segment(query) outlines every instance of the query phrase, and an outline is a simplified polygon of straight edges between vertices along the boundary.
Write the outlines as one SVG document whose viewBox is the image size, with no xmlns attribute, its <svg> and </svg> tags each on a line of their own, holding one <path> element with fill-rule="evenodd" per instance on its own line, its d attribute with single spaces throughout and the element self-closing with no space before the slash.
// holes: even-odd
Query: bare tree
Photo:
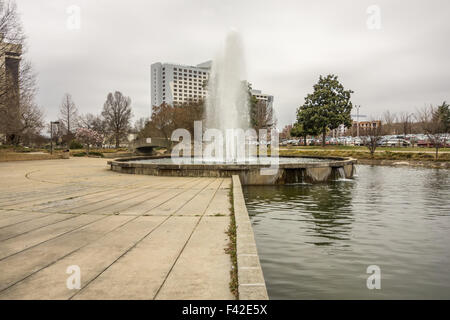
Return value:
<svg viewBox="0 0 450 320">
<path fill-rule="evenodd" d="M 397 120 L 397 116 L 393 113 L 391 113 L 388 109 L 387 111 L 383 113 L 383 119 L 385 123 L 385 131 L 387 134 L 391 134 L 393 133 L 394 125 L 395 124 Z"/>
<path fill-rule="evenodd" d="M 431 105 L 423 108 L 417 112 L 417 118 L 422 129 L 424 133 L 425 133 L 435 149 L 435 158 L 438 159 L 439 148 L 445 145 L 448 138 L 449 128 L 449 120 L 450 116 L 449 107 L 445 101 L 441 106 L 435 107 Z"/>
<path fill-rule="evenodd" d="M 8 143 L 16 145 L 23 142 L 24 135 L 36 134 L 38 135 L 44 126 L 43 122 L 44 118 L 43 112 L 39 106 L 35 103 L 36 85 L 36 76 L 29 62 L 24 61 L 18 68 L 17 81 L 6 81 L 5 92 L 0 99 L 0 132 L 6 135 Z"/>
<path fill-rule="evenodd" d="M 76 106 L 70 94 L 66 93 L 63 98 L 60 107 L 60 118 L 64 125 L 67 131 L 67 135 L 70 136 L 75 128 L 78 120 L 78 111 Z"/>
<path fill-rule="evenodd" d="M 293 127 L 293 125 L 291 124 L 285 126 L 280 134 L 280 138 L 283 139 L 291 139 L 291 131 Z"/>
<path fill-rule="evenodd" d="M 78 125 L 81 127 L 93 130 L 103 135 L 107 133 L 105 120 L 99 115 L 95 115 L 91 113 L 89 113 L 79 116 L 78 121 Z"/>
<path fill-rule="evenodd" d="M 19 103 L 19 107 L 20 125 L 18 129 L 19 135 L 28 135 L 33 134 L 38 135 L 44 127 L 44 113 L 38 106 L 35 102 L 35 86 L 34 77 L 30 77 L 27 81 L 23 80 L 22 83 L 23 87 L 20 91 Z M 31 73 L 31 66 L 29 71 Z"/>
<path fill-rule="evenodd" d="M 194 122 L 203 120 L 204 116 L 204 105 L 202 101 L 198 103 L 192 103 L 179 107 L 175 107 L 173 111 L 174 111 L 174 125 L 175 129 L 180 128 L 184 128 L 190 132 L 193 137 L 194 133 Z"/>
<path fill-rule="evenodd" d="M 413 114 L 406 112 L 401 112 L 399 116 L 399 120 L 401 127 L 402 132 L 405 136 L 406 135 L 409 133 L 411 133 L 411 126 L 413 118 Z"/>
<path fill-rule="evenodd" d="M 34 101 L 36 90 L 36 77 L 29 62 L 21 58 L 25 50 L 25 36 L 23 32 L 15 3 L 11 1 L 0 0 L 0 133 L 4 134 L 8 143 L 19 144 L 25 135 L 38 134 L 43 127 L 43 113 Z"/>
<path fill-rule="evenodd" d="M 383 136 L 383 132 L 381 124 L 381 120 L 379 121 L 371 121 L 372 125 L 369 127 L 362 128 L 361 135 L 362 136 L 360 136 L 362 140 L 364 145 L 368 148 L 372 158 L 374 157 L 374 154 L 379 143 Z"/>
<path fill-rule="evenodd" d="M 136 132 L 134 133 L 138 133 L 144 129 L 148 121 L 149 121 L 148 118 L 144 117 L 142 117 L 135 121 L 135 122 L 133 130 Z"/>
<path fill-rule="evenodd" d="M 260 129 L 270 129 L 276 124 L 274 118 L 273 109 L 268 103 L 258 100 L 251 109 L 251 121 L 253 127 L 258 133 Z"/>
<path fill-rule="evenodd" d="M 196 102 L 181 106 L 172 106 L 164 103 L 159 106 L 154 106 L 151 118 L 147 123 L 144 130 L 139 133 L 138 138 L 154 137 L 159 138 L 164 138 L 170 147 L 171 142 L 170 140 L 172 132 L 176 129 L 181 128 L 188 130 L 194 136 L 194 121 L 201 121 L 204 117 L 204 106 L 203 102 Z"/>
<path fill-rule="evenodd" d="M 164 103 L 158 106 L 153 106 L 151 120 L 147 124 L 144 130 L 139 133 L 139 138 L 151 137 L 164 138 L 170 145 L 170 140 L 172 131 L 176 129 L 175 116 L 175 109 L 177 108 Z"/>
<path fill-rule="evenodd" d="M 96 117 L 95 115 L 91 113 L 86 113 L 88 114 L 83 114 L 79 116 L 78 121 L 78 125 L 83 128 L 92 129 L 93 124 L 94 120 Z"/>
<path fill-rule="evenodd" d="M 1 59 L 0 64 L 1 81 L 0 86 L 0 97 L 3 97 L 11 92 L 11 81 L 9 81 L 8 77 L 13 77 L 17 78 L 17 75 L 11 74 L 8 75 L 8 71 L 18 67 L 14 64 L 20 63 L 20 56 L 24 53 L 25 36 L 15 2 L 11 1 L 0 0 L 0 55 Z M 6 58 L 8 52 L 15 57 Z"/>
<path fill-rule="evenodd" d="M 104 104 L 102 115 L 104 117 L 107 129 L 112 135 L 115 142 L 116 149 L 120 147 L 120 140 L 127 134 L 130 127 L 130 122 L 132 115 L 131 104 L 131 100 L 129 97 L 125 97 L 121 92 L 117 91 L 114 94 L 110 93 L 108 94 L 106 102 Z"/>
</svg>

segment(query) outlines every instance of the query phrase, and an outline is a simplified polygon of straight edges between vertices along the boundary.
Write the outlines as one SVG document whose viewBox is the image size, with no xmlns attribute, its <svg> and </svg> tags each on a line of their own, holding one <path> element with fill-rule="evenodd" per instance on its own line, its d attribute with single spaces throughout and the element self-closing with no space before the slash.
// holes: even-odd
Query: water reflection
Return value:
<svg viewBox="0 0 450 320">
<path fill-rule="evenodd" d="M 252 220 L 261 261 L 270 297 L 274 299 L 379 299 L 403 299 L 450 298 L 450 274 L 447 269 L 450 264 L 450 252 L 447 247 L 450 240 L 450 171 L 403 167 L 359 166 L 357 177 L 351 181 L 336 181 L 328 184 L 273 186 L 249 186 L 244 189 L 247 205 Z M 382 291 L 368 290 L 366 286 L 366 267 L 373 264 L 380 265 L 383 276 Z"/>
<path fill-rule="evenodd" d="M 352 198 L 354 183 L 333 182 L 329 184 L 320 184 L 312 185 L 304 184 L 281 186 L 249 186 L 246 188 L 247 204 L 250 208 L 258 208 L 260 205 L 265 207 L 261 210 L 251 210 L 252 214 L 255 215 L 271 212 L 273 213 L 272 219 L 281 221 L 286 220 L 302 221 L 307 225 L 306 232 L 313 233 L 314 241 L 309 242 L 319 246 L 331 245 L 338 240 L 348 240 L 351 231 L 352 215 Z M 253 223 L 258 226 L 259 219 L 254 216 Z M 289 212 L 289 214 L 283 214 L 283 212 Z"/>
<path fill-rule="evenodd" d="M 443 216 L 450 216 L 450 208 L 448 205 L 448 201 L 442 200 L 450 197 L 450 170 L 444 170 L 434 169 L 428 171 L 426 177 L 425 182 L 422 189 L 423 189 L 424 201 L 427 207 L 433 208 L 433 210 L 427 210 L 426 213 L 427 218 L 434 219 Z"/>
</svg>

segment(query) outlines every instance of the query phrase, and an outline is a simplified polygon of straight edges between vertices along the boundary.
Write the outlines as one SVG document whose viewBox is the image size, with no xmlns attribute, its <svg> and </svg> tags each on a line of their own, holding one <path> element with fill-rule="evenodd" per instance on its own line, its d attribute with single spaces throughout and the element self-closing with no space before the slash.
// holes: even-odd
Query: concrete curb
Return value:
<svg viewBox="0 0 450 320">
<path fill-rule="evenodd" d="M 353 168 L 358 160 L 351 158 L 333 158 L 327 157 L 325 162 L 312 162 L 280 163 L 276 165 L 277 174 L 266 175 L 261 173 L 261 168 L 269 168 L 269 164 L 249 163 L 245 164 L 239 163 L 224 163 L 216 164 L 194 163 L 177 164 L 171 162 L 167 155 L 157 157 L 138 157 L 117 159 L 107 162 L 112 170 L 120 173 L 165 176 L 209 177 L 231 177 L 234 175 L 239 175 L 241 184 L 248 185 L 267 185 L 291 183 L 296 183 L 305 181 L 310 182 L 322 182 L 340 177 L 345 173 L 345 178 L 351 178 L 354 172 Z M 169 159 L 166 163 L 139 163 L 132 160 L 159 159 L 165 159 Z M 298 158 L 296 157 L 280 157 L 280 159 L 285 158 Z"/>
<path fill-rule="evenodd" d="M 232 175 L 233 189 L 233 198 L 234 212 L 236 224 L 236 250 L 238 270 L 238 291 L 240 300 L 269 300 L 264 278 L 258 255 L 252 227 L 246 207 L 241 185 L 240 179 L 238 175 Z"/>
</svg>

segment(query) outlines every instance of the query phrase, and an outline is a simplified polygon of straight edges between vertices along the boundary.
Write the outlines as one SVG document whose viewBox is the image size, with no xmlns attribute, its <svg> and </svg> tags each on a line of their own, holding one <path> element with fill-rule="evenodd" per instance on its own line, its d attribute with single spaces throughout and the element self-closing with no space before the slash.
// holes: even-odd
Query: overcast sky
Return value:
<svg viewBox="0 0 450 320">
<path fill-rule="evenodd" d="M 427 104 L 437 104 L 450 99 L 450 0 L 395 1 L 335 0 L 303 1 L 193 0 L 189 1 L 153 0 L 81 0 L 16 0 L 28 40 L 27 59 L 31 60 L 38 75 L 38 103 L 45 109 L 47 120 L 56 119 L 63 94 L 71 93 L 81 113 L 100 113 L 108 92 L 119 90 L 131 98 L 135 119 L 150 116 L 150 65 L 155 62 L 172 62 L 184 64 L 196 64 L 213 58 L 231 27 L 239 30 L 244 40 L 248 79 L 255 88 L 274 95 L 276 112 L 280 127 L 295 120 L 295 112 L 320 75 L 337 74 L 345 87 L 353 90 L 352 102 L 361 106 L 361 113 L 374 118 L 386 110 L 393 112 L 413 111 Z M 80 8 L 80 27 L 77 31 L 67 27 L 69 15 L 66 11 L 73 4 Z M 376 19 L 375 11 L 366 12 L 372 4 L 380 8 L 380 20 Z"/>
</svg>

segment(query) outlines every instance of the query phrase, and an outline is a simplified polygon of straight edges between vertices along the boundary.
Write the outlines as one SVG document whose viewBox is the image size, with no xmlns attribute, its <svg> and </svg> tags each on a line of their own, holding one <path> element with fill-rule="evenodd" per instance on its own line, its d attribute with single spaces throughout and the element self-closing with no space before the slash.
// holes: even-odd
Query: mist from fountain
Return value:
<svg viewBox="0 0 450 320">
<path fill-rule="evenodd" d="M 242 39 L 237 31 L 231 31 L 227 36 L 223 49 L 217 56 L 213 63 L 208 85 L 208 95 L 206 99 L 206 119 L 205 124 L 207 129 L 210 128 L 218 129 L 222 132 L 224 136 L 227 129 L 241 129 L 246 130 L 250 127 L 249 114 L 249 108 L 248 87 L 246 79 L 246 69 Z"/>
</svg>

